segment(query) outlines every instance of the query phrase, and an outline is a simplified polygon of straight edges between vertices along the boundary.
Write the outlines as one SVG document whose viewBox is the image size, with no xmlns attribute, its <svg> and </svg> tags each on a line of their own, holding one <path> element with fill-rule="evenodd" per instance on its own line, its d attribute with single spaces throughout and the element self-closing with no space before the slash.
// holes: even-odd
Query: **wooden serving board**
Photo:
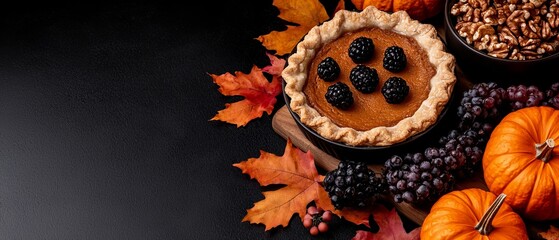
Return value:
<svg viewBox="0 0 559 240">
<path fill-rule="evenodd" d="M 316 165 L 326 171 L 330 171 L 336 168 L 339 162 L 338 159 L 324 152 L 310 142 L 298 127 L 286 106 L 284 106 L 278 110 L 273 117 L 272 124 L 273 129 L 281 136 L 286 139 L 290 139 L 295 146 L 304 151 L 311 151 L 314 157 Z M 394 203 L 397 210 L 411 220 L 419 225 L 421 225 L 429 212 L 429 207 L 419 208 L 407 203 Z M 455 189 L 462 189 L 475 187 L 487 190 L 481 173 L 476 173 L 476 175 L 470 179 L 459 181 L 455 184 Z M 369 167 L 377 172 L 380 172 L 382 168 L 382 163 L 376 164 L 369 164 Z"/>
</svg>

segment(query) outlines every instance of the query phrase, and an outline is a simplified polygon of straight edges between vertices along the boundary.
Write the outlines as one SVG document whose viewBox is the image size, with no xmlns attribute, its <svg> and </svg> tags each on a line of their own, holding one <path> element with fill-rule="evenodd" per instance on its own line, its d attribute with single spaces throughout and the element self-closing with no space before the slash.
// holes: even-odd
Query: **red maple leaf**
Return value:
<svg viewBox="0 0 559 240">
<path fill-rule="evenodd" d="M 407 233 L 404 228 L 401 220 L 394 207 L 390 211 L 382 205 L 377 205 L 373 211 L 373 217 L 375 221 L 379 227 L 379 231 L 375 233 L 369 231 L 365 231 L 359 230 L 356 234 L 351 240 L 419 240 L 420 234 L 420 229 L 419 227 Z"/>
<path fill-rule="evenodd" d="M 226 96 L 243 96 L 245 99 L 232 103 L 226 103 L 226 108 L 218 112 L 211 120 L 219 120 L 233 124 L 239 127 L 245 126 L 249 121 L 262 116 L 264 112 L 271 114 L 277 101 L 276 97 L 282 92 L 280 75 L 286 60 L 281 60 L 272 55 L 268 55 L 271 61 L 271 65 L 264 68 L 266 72 L 270 73 L 272 78 L 270 83 L 261 69 L 254 65 L 249 75 L 236 70 L 234 75 L 230 73 L 220 74 L 222 75 L 209 74 L 213 79 L 214 83 L 219 84 L 219 92 Z"/>
</svg>

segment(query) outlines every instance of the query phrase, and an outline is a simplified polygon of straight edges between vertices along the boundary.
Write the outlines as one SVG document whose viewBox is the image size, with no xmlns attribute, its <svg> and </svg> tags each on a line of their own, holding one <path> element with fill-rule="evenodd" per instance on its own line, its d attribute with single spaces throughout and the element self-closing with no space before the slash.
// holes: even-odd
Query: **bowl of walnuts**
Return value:
<svg viewBox="0 0 559 240">
<path fill-rule="evenodd" d="M 473 82 L 491 81 L 509 83 L 529 82 L 535 84 L 548 82 L 548 78 L 553 76 L 553 69 L 559 65 L 559 2 L 552 0 L 447 0 L 445 4 L 444 18 L 445 38 L 448 50 L 455 55 L 457 64 L 465 75 Z"/>
</svg>

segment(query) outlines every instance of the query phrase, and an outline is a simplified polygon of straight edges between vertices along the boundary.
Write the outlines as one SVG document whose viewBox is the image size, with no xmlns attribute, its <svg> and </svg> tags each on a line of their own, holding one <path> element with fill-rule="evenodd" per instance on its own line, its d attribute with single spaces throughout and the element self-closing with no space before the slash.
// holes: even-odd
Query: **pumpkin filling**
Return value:
<svg viewBox="0 0 559 240">
<path fill-rule="evenodd" d="M 341 127 L 348 127 L 363 131 L 382 126 L 393 126 L 403 119 L 413 115 L 428 96 L 430 89 L 430 80 L 435 75 L 436 69 L 428 60 L 427 53 L 418 44 L 415 39 L 389 31 L 378 28 L 369 28 L 353 32 L 345 33 L 337 39 L 324 45 L 317 53 L 309 68 L 308 79 L 303 90 L 310 106 L 314 107 L 320 114 L 327 116 L 336 124 Z M 356 65 L 348 55 L 348 47 L 353 40 L 362 36 L 371 38 L 375 45 L 372 59 L 362 64 L 376 69 L 380 83 L 372 93 L 363 93 L 357 90 L 351 83 L 349 76 L 351 71 Z M 353 95 L 354 102 L 350 108 L 344 110 L 336 108 L 327 102 L 325 95 L 329 86 L 337 82 L 344 82 L 349 86 Z M 395 104 L 387 103 L 382 94 L 380 89 L 384 82 L 392 76 L 400 77 L 406 81 L 409 87 L 409 93 L 401 103 Z M 395 73 L 386 70 L 383 66 L 383 60 L 384 50 L 391 46 L 398 46 L 404 49 L 407 59 L 407 65 L 403 71 Z M 327 82 L 320 78 L 317 73 L 318 64 L 327 57 L 331 57 L 336 60 L 341 70 L 337 79 L 332 82 Z"/>
</svg>

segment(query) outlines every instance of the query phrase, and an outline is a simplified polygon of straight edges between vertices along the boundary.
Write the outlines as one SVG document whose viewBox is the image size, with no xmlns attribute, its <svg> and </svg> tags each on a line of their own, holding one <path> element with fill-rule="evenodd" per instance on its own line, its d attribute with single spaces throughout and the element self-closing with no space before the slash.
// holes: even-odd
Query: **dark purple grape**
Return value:
<svg viewBox="0 0 559 240">
<path fill-rule="evenodd" d="M 415 202 L 415 198 L 414 194 L 409 191 L 407 191 L 402 194 L 402 196 L 403 200 L 408 203 L 412 203 Z"/>
<path fill-rule="evenodd" d="M 544 99 L 544 93 L 537 87 L 533 85 L 528 86 L 520 84 L 521 85 L 514 85 L 510 86 L 506 89 L 505 100 L 509 102 L 510 111 L 515 111 L 526 107 L 535 106 L 539 106 Z"/>
</svg>

